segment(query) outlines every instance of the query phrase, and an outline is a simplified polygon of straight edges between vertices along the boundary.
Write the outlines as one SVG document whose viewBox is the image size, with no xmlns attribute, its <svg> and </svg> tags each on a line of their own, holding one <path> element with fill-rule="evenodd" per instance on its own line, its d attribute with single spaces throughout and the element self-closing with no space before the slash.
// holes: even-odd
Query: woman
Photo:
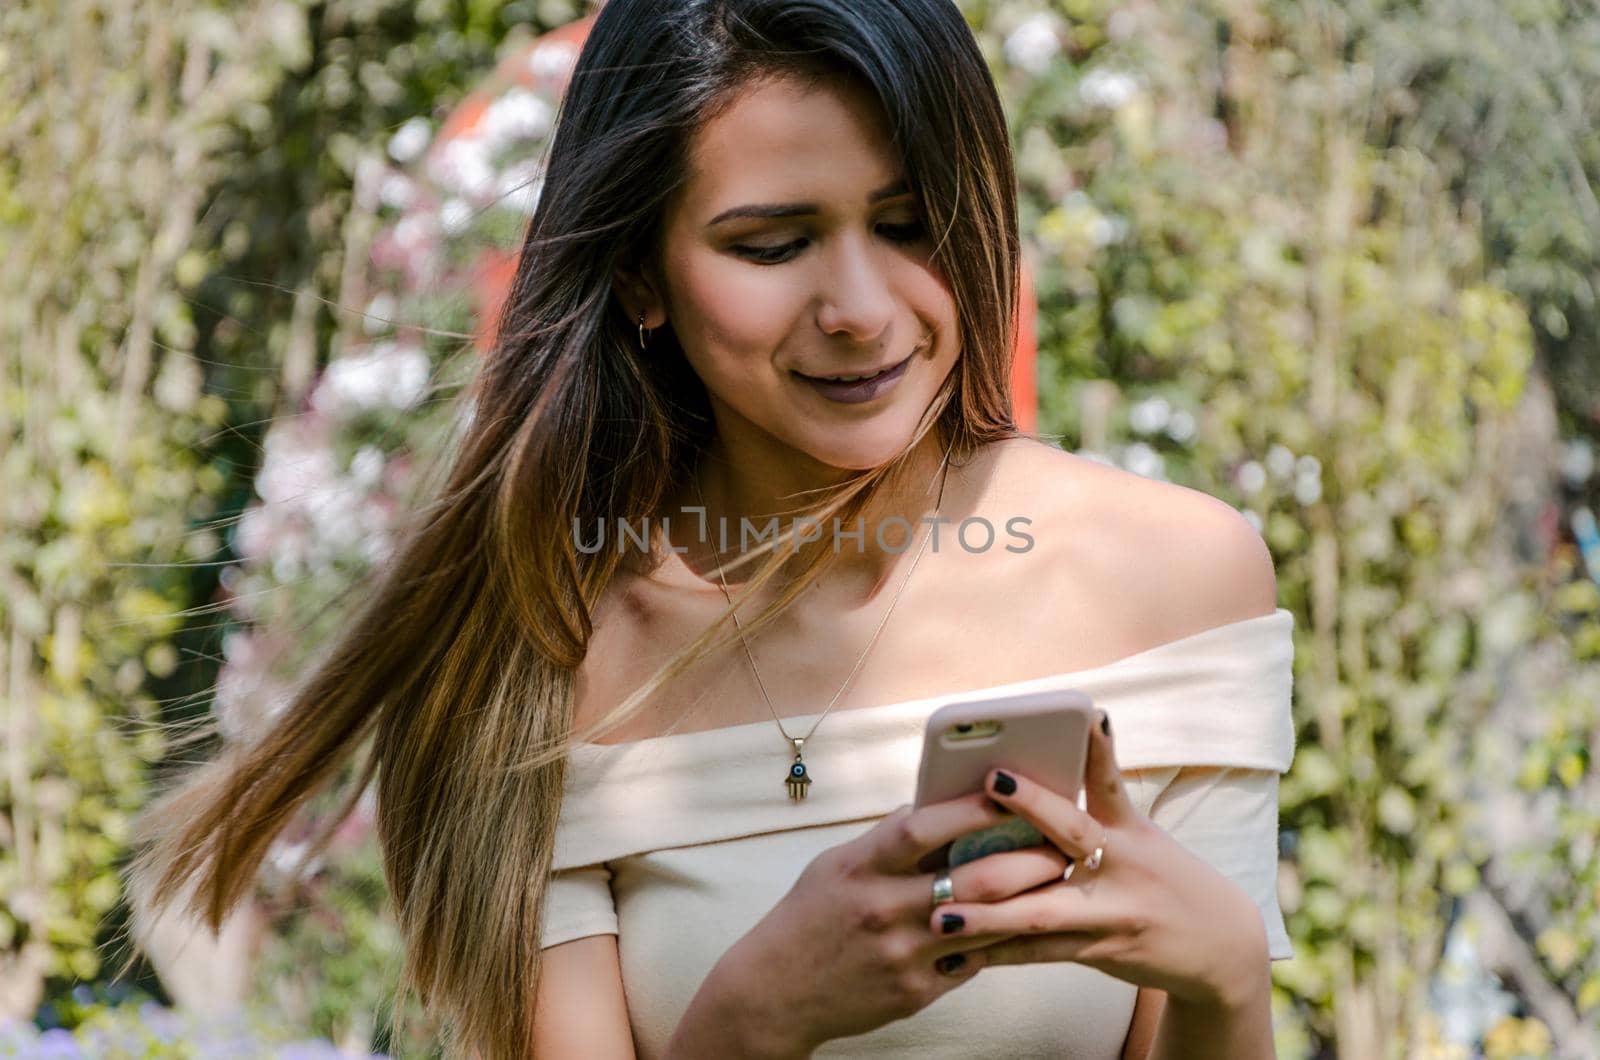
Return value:
<svg viewBox="0 0 1600 1060">
<path fill-rule="evenodd" d="M 475 383 L 473 415 L 440 496 L 418 519 L 345 634 L 259 745 L 229 749 L 152 807 L 135 876 L 220 925 L 281 828 L 372 738 L 352 795 L 375 777 L 386 870 L 407 949 L 406 981 L 450 1023 L 457 1052 L 481 1056 L 1271 1056 L 1268 959 L 1291 955 L 1274 895 L 1277 774 L 1288 767 L 1290 628 L 1261 538 L 1224 502 L 1072 456 L 1015 430 L 1006 389 L 1019 264 L 1013 171 L 1004 116 L 975 40 L 949 0 L 611 0 L 596 19 L 575 69 L 495 350 Z M 993 775 L 985 792 L 911 810 L 921 722 L 950 692 L 1078 687 L 1100 706 L 1083 807 L 1018 775 Z M 1050 842 L 932 873 L 916 866 L 955 838 L 1015 816 L 1032 821 Z"/>
</svg>

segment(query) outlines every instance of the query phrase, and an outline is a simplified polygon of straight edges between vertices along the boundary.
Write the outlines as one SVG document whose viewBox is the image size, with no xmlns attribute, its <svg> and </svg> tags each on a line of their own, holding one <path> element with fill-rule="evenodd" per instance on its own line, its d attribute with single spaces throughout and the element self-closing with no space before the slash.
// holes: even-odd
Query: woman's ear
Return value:
<svg viewBox="0 0 1600 1060">
<path fill-rule="evenodd" d="M 653 329 L 665 323 L 667 318 L 664 301 L 660 294 L 658 284 L 638 268 L 628 265 L 618 265 L 614 271 L 613 290 L 633 323 L 638 323 L 642 313 L 645 329 Z"/>
</svg>

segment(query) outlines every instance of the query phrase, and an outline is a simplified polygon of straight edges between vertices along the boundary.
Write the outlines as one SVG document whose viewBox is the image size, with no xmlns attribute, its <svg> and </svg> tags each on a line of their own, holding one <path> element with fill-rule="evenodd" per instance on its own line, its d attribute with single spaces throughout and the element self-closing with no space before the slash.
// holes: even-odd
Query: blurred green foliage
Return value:
<svg viewBox="0 0 1600 1060">
<path fill-rule="evenodd" d="M 193 154 L 171 149 L 182 133 L 169 123 L 164 100 L 144 100 L 144 84 L 122 74 L 131 43 L 107 26 L 105 63 L 75 50 L 81 39 L 37 25 L 46 12 L 7 7 L 0 84 L 0 285 L 8 294 L 0 305 L 0 499 L 6 535 L 0 545 L 0 692 L 7 766 L 0 797 L 0 1012 L 32 1009 L 47 978 L 64 983 L 100 974 L 96 929 L 120 897 L 115 865 L 127 839 L 129 816 L 143 799 L 144 765 L 162 751 L 146 678 L 170 674 L 181 662 L 169 641 L 190 598 L 187 566 L 212 559 L 220 542 L 195 524 L 211 515 L 223 478 L 193 447 L 226 419 L 226 403 L 204 391 L 189 308 L 170 286 L 169 270 L 187 240 L 190 196 L 160 193 L 188 177 Z"/>
</svg>

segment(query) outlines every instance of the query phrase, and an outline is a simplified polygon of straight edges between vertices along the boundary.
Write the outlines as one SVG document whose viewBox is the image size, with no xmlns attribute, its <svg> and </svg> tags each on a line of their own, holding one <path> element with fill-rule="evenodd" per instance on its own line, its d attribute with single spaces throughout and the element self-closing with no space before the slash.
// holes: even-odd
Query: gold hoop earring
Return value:
<svg viewBox="0 0 1600 1060">
<path fill-rule="evenodd" d="M 641 350 L 646 350 L 647 329 L 643 327 L 644 314 L 641 312 L 638 319 L 639 321 L 638 342 Z"/>
</svg>

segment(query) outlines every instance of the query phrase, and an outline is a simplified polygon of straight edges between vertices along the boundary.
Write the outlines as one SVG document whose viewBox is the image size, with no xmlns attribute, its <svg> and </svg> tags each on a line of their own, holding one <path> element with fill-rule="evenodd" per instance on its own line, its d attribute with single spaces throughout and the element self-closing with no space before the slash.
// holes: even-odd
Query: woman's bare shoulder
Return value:
<svg viewBox="0 0 1600 1060">
<path fill-rule="evenodd" d="M 1063 578 L 1056 591 L 1072 600 L 1125 601 L 1123 618 L 1156 644 L 1231 622 L 1272 612 L 1276 605 L 1276 583 L 1270 550 L 1251 522 L 1227 501 L 1179 483 L 1148 477 L 1026 437 L 1002 442 L 993 457 L 993 504 L 1027 504 L 1036 514 L 1034 535 L 1046 545 L 1045 561 L 1036 568 L 1040 578 Z"/>
<path fill-rule="evenodd" d="M 574 672 L 574 729 L 581 729 L 599 719 L 605 711 L 619 702 L 637 686 L 640 677 L 629 664 L 641 661 L 644 650 L 650 642 L 650 597 L 645 591 L 647 578 L 625 565 L 617 569 L 590 609 L 592 629 L 585 656 Z"/>
</svg>

